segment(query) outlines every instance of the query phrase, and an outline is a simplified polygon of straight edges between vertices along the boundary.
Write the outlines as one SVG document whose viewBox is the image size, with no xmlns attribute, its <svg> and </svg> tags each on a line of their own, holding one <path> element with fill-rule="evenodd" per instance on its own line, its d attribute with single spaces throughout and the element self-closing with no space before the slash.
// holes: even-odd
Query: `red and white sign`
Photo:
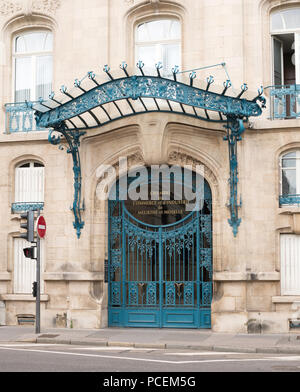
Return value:
<svg viewBox="0 0 300 392">
<path fill-rule="evenodd" d="M 40 238 L 44 238 L 46 233 L 46 222 L 43 216 L 39 216 L 37 220 L 37 233 Z"/>
</svg>

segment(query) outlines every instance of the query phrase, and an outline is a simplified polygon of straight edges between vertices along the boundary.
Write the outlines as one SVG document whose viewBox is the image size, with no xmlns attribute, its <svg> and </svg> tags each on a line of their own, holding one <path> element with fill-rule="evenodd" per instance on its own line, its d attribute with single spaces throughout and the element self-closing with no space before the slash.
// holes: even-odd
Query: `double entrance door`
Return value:
<svg viewBox="0 0 300 392">
<path fill-rule="evenodd" d="M 109 287 L 108 309 L 109 325 L 121 327 L 194 328 L 211 328 L 212 270 L 212 233 L 211 194 L 206 182 L 205 199 L 202 210 L 189 213 L 181 219 L 171 224 L 155 225 L 143 222 L 134 216 L 134 211 L 123 201 L 109 201 L 109 261 L 108 265 Z"/>
</svg>

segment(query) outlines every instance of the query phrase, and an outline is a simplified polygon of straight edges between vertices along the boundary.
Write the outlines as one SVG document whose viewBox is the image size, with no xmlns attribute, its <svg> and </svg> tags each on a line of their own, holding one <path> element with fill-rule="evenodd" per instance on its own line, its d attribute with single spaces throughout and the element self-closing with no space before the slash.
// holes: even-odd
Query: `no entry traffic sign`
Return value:
<svg viewBox="0 0 300 392">
<path fill-rule="evenodd" d="M 43 216 L 39 216 L 37 220 L 37 233 L 40 238 L 44 238 L 46 233 L 46 222 L 44 217 Z"/>
</svg>

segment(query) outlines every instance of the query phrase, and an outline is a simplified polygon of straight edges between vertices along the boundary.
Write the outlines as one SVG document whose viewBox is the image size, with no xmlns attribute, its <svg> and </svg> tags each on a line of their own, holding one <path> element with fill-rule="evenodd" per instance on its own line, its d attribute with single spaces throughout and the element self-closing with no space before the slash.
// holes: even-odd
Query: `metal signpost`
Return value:
<svg viewBox="0 0 300 392">
<path fill-rule="evenodd" d="M 26 219 L 25 223 L 21 223 L 21 228 L 25 228 L 27 230 L 26 233 L 21 233 L 19 237 L 25 239 L 29 242 L 34 243 L 37 245 L 28 248 L 24 248 L 23 251 L 26 258 L 35 259 L 36 261 L 36 282 L 33 282 L 33 289 L 32 293 L 36 300 L 36 315 L 35 330 L 36 334 L 40 334 L 40 239 L 45 237 L 46 231 L 46 222 L 43 216 L 40 216 L 40 210 L 37 210 L 37 217 L 36 229 L 37 235 L 36 241 L 34 241 L 34 211 L 29 211 L 25 214 L 21 215 L 21 219 Z M 35 248 L 36 250 L 36 256 L 35 253 Z"/>
<path fill-rule="evenodd" d="M 38 210 L 38 217 L 36 226 L 37 236 L 37 243 L 36 241 L 37 247 L 36 269 L 36 271 L 37 291 L 36 302 L 36 334 L 40 333 L 40 291 L 41 293 L 40 286 L 40 239 L 45 237 L 46 231 L 46 224 L 45 220 L 43 216 L 40 216 L 40 210 Z"/>
</svg>

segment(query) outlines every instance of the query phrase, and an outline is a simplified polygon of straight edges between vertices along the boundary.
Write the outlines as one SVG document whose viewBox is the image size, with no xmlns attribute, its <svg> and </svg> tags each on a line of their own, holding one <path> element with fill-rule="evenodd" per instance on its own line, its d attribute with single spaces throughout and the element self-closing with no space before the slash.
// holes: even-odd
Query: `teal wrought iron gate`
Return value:
<svg viewBox="0 0 300 392">
<path fill-rule="evenodd" d="M 171 224 L 163 225 L 154 225 L 142 222 L 129 212 L 124 201 L 109 201 L 109 262 L 108 266 L 109 282 L 108 314 L 110 326 L 128 327 L 211 328 L 212 272 L 212 209 L 211 192 L 208 184 L 205 180 L 205 198 L 202 210 L 189 213 L 182 219 Z"/>
</svg>

